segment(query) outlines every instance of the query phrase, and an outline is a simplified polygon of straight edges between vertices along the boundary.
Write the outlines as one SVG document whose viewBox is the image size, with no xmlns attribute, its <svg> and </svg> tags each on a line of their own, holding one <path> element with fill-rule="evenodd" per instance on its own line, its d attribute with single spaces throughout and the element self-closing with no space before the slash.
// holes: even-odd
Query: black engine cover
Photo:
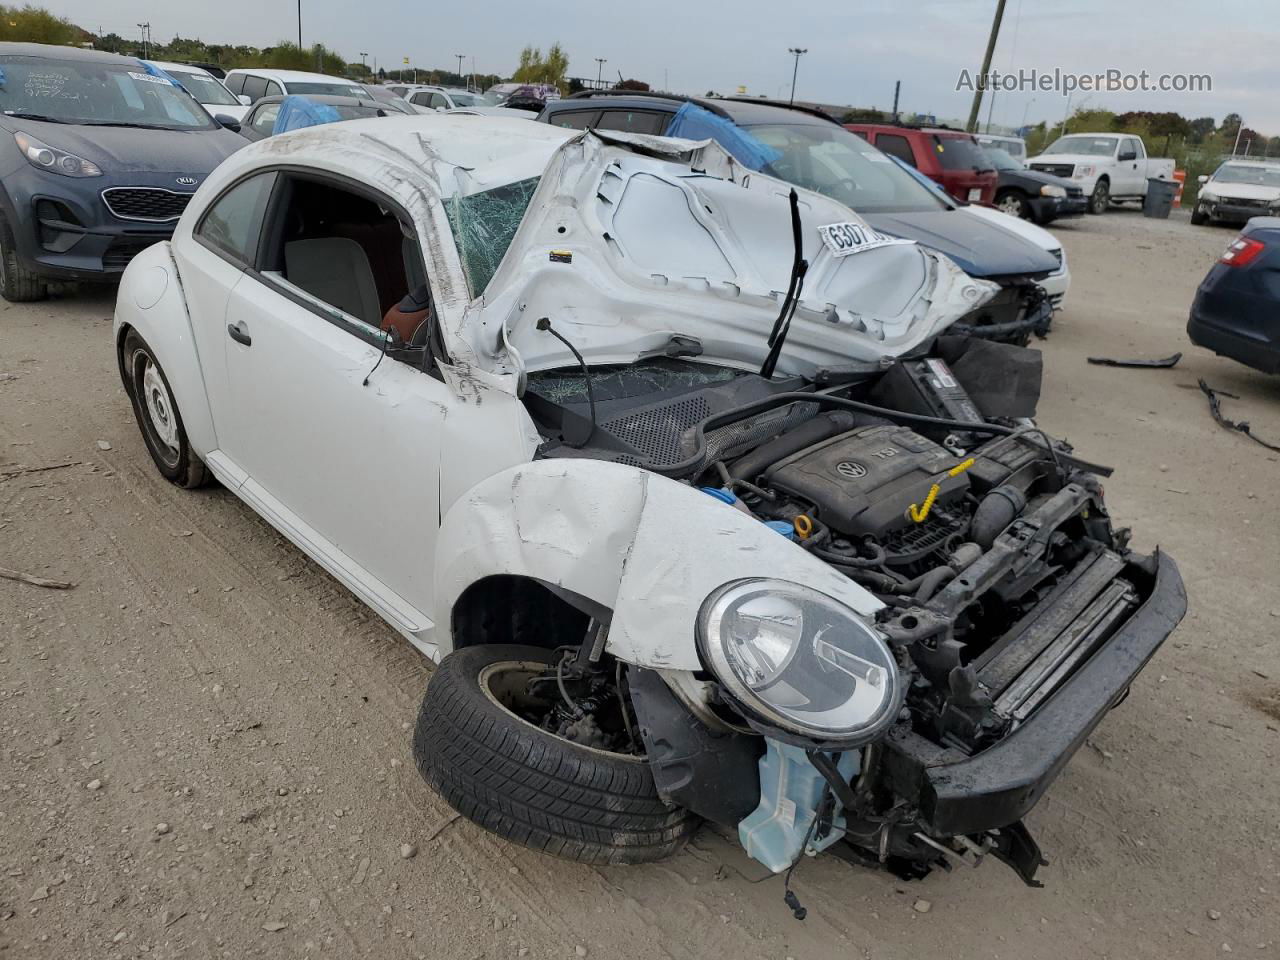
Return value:
<svg viewBox="0 0 1280 960">
<path fill-rule="evenodd" d="M 922 505 L 934 481 L 942 487 L 935 503 L 942 504 L 961 497 L 970 484 L 965 474 L 948 478 L 945 472 L 957 464 L 957 458 L 939 445 L 904 427 L 887 425 L 864 428 L 841 435 L 778 462 L 764 473 L 770 487 L 815 504 L 818 518 L 838 532 L 849 536 L 882 535 L 912 523 L 906 512 L 912 504 Z"/>
</svg>

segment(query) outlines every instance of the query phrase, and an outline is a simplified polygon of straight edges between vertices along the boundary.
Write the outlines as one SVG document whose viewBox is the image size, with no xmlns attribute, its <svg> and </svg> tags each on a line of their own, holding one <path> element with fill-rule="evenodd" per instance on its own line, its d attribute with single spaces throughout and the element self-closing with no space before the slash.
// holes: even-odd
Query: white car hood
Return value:
<svg viewBox="0 0 1280 960">
<path fill-rule="evenodd" d="M 1070 163 L 1076 165 L 1096 165 L 1110 162 L 1114 160 L 1113 155 L 1065 154 L 1043 154 L 1029 159 L 1028 164 L 1041 163 L 1052 163 L 1057 164 Z"/>
<path fill-rule="evenodd" d="M 1275 187 L 1256 184 L 1220 182 L 1211 179 L 1202 187 L 1202 192 L 1208 191 L 1223 199 L 1242 199 L 1272 201 L 1280 199 L 1280 187 Z"/>
<path fill-rule="evenodd" d="M 767 340 L 788 286 L 794 256 L 788 184 L 745 169 L 715 143 L 615 133 L 583 133 L 566 142 L 550 159 L 513 241 L 481 297 L 471 304 L 453 330 L 481 366 L 503 375 L 575 364 L 572 354 L 557 338 L 535 327 L 544 316 L 592 363 L 627 363 L 665 349 L 675 335 L 699 341 L 705 360 L 757 369 L 768 352 Z M 948 259 L 914 244 L 900 243 L 837 258 L 822 242 L 818 227 L 837 222 L 865 223 L 840 202 L 799 189 L 803 250 L 809 265 L 793 324 L 777 367 L 779 374 L 808 374 L 858 361 L 872 362 L 907 352 L 988 300 L 999 287 L 970 277 Z"/>
</svg>

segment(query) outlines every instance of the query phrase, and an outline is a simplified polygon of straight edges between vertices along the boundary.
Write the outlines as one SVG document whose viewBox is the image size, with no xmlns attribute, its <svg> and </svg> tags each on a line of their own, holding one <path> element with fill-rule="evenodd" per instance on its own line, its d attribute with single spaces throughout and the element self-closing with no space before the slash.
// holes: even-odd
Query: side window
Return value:
<svg viewBox="0 0 1280 960">
<path fill-rule="evenodd" d="M 425 107 L 429 105 L 430 99 L 430 94 L 423 92 L 413 93 L 409 101 L 415 105 Z"/>
<path fill-rule="evenodd" d="M 588 129 L 597 125 L 596 120 L 600 112 L 596 110 L 585 110 L 583 111 L 558 111 L 553 113 L 550 118 L 550 122 L 555 126 L 583 130 Z"/>
<path fill-rule="evenodd" d="M 235 96 L 240 95 L 243 90 L 245 79 L 244 74 L 234 74 L 227 77 L 224 82 L 229 91 Z"/>
<path fill-rule="evenodd" d="M 859 130 L 854 130 L 850 132 L 852 132 L 856 135 L 864 140 L 869 142 L 869 137 L 867 133 L 863 131 Z"/>
<path fill-rule="evenodd" d="M 448 99 L 443 95 L 439 93 L 431 93 L 428 105 L 431 109 L 442 108 L 448 108 L 450 105 Z"/>
<path fill-rule="evenodd" d="M 601 129 L 622 131 L 646 134 L 661 134 L 666 128 L 669 116 L 661 112 L 647 111 L 604 110 L 596 126 Z"/>
<path fill-rule="evenodd" d="M 266 80 L 260 76 L 252 75 L 246 75 L 243 93 L 250 97 L 251 101 L 255 101 L 265 96 L 266 86 Z"/>
<path fill-rule="evenodd" d="M 271 136 L 280 107 L 279 103 L 263 104 L 255 111 L 251 125 L 254 131 L 264 136 Z"/>
<path fill-rule="evenodd" d="M 406 301 L 424 305 L 429 299 L 420 252 L 410 226 L 402 226 L 390 201 L 376 201 L 340 183 L 284 174 L 285 180 L 269 215 L 265 233 L 263 275 L 281 286 L 282 292 L 324 318 L 363 339 L 381 343 L 379 331 L 394 327 L 405 341 L 412 342 L 424 318 L 404 309 Z"/>
<path fill-rule="evenodd" d="M 282 96 L 285 92 L 278 83 L 274 81 L 268 81 L 266 87 L 266 96 Z"/>
<path fill-rule="evenodd" d="M 913 167 L 918 166 L 909 142 L 906 137 L 894 134 L 878 133 L 874 144 L 882 151 L 907 163 Z"/>
<path fill-rule="evenodd" d="M 263 212 L 276 178 L 276 173 L 266 173 L 252 177 L 232 187 L 210 205 L 194 232 L 199 239 L 244 265 L 252 267 L 255 263 Z"/>
<path fill-rule="evenodd" d="M 1141 142 L 1136 138 L 1127 138 L 1125 149 L 1134 153 L 1136 158 L 1141 159 L 1144 157 L 1144 150 Z"/>
</svg>

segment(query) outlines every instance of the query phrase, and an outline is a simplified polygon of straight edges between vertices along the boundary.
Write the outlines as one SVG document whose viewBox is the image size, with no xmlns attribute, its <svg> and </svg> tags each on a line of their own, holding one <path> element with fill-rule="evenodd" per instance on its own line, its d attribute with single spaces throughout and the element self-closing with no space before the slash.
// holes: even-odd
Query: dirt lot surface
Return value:
<svg viewBox="0 0 1280 960">
<path fill-rule="evenodd" d="M 1119 467 L 1107 487 L 1113 515 L 1134 527 L 1138 546 L 1167 548 L 1180 561 L 1192 602 L 1187 620 L 1033 813 L 1030 824 L 1051 860 L 1042 890 L 1027 889 L 999 863 L 908 884 L 825 857 L 802 864 L 795 883 L 810 918 L 797 923 L 782 902 L 782 887 L 729 841 L 705 829 L 686 852 L 660 866 L 594 869 L 558 861 L 501 842 L 453 816 L 412 767 L 408 728 L 431 672 L 427 663 L 362 605 L 223 488 L 187 493 L 161 480 L 145 451 L 120 384 L 110 342 L 111 293 L 90 291 L 0 311 L 0 566 L 77 584 L 63 592 L 0 579 L 0 954 L 39 958 L 124 957 L 631 958 L 1085 958 L 1280 957 L 1280 542 L 1275 502 L 1280 457 L 1213 424 L 1196 378 L 1241 397 L 1224 401 L 1228 416 L 1249 420 L 1260 435 L 1280 440 L 1280 383 L 1189 346 L 1183 326 L 1195 286 L 1232 233 L 1144 219 L 1130 211 L 1061 226 L 1075 284 L 1047 343 L 1043 426 L 1073 441 L 1084 456 Z M 1160 356 L 1185 351 L 1176 370 L 1123 370 L 1085 365 L 1087 354 Z M 74 465 L 11 476 L 15 469 Z"/>
</svg>

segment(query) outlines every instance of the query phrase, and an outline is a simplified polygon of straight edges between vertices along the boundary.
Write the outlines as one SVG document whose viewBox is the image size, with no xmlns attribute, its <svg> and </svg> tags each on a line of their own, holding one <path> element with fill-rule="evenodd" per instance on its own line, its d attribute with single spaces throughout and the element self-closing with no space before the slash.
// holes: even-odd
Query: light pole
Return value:
<svg viewBox="0 0 1280 960">
<path fill-rule="evenodd" d="M 976 87 L 966 130 L 971 133 L 976 133 L 980 108 L 984 90 L 989 79 L 991 63 L 1007 0 L 998 0 L 977 86 Z"/>
<path fill-rule="evenodd" d="M 297 0 L 297 17 L 298 39 L 298 46 L 300 50 L 302 47 L 302 25 L 301 0 Z"/>
<path fill-rule="evenodd" d="M 461 80 L 463 67 L 462 65 L 466 54 L 455 54 L 455 56 L 458 60 L 458 75 Z"/>
<path fill-rule="evenodd" d="M 1232 156 L 1234 157 L 1237 152 L 1243 129 L 1243 118 L 1241 117 L 1238 127 L 1237 134 L 1233 145 Z"/>
<path fill-rule="evenodd" d="M 368 69 L 366 61 L 368 54 L 367 52 L 360 52 L 359 54 L 362 59 L 362 69 L 365 74 L 368 74 Z"/>
<path fill-rule="evenodd" d="M 788 52 L 794 56 L 793 77 L 791 87 L 790 103 L 794 104 L 796 81 L 798 73 L 798 64 L 800 56 L 808 52 L 806 48 L 792 47 L 794 48 L 788 48 Z"/>
<path fill-rule="evenodd" d="M 607 62 L 607 58 L 594 58 L 598 65 L 597 88 L 602 88 L 602 74 L 603 64 Z"/>
</svg>

